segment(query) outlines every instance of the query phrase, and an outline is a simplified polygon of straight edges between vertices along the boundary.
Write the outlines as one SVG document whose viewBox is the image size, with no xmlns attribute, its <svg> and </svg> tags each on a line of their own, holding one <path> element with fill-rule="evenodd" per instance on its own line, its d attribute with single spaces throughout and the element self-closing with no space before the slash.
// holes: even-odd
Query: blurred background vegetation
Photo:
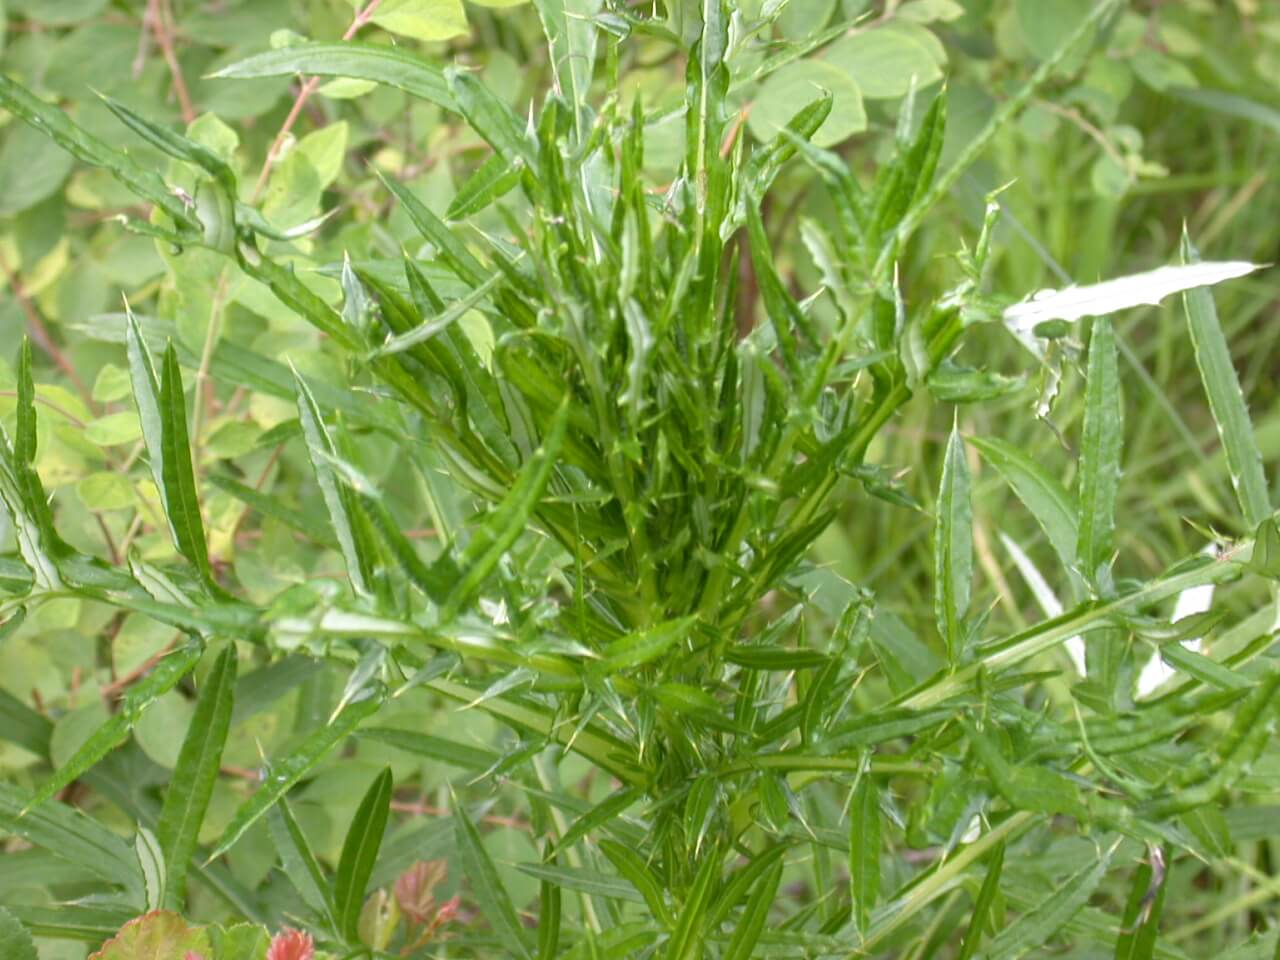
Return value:
<svg viewBox="0 0 1280 960">
<path fill-rule="evenodd" d="M 17 350 L 24 332 L 36 346 L 42 480 L 53 497 L 62 535 L 85 552 L 119 560 L 132 547 L 154 562 L 173 555 L 150 476 L 137 466 L 142 447 L 124 360 L 122 294 L 155 338 L 172 337 L 193 393 L 191 429 L 213 557 L 261 605 L 343 577 L 339 558 L 225 490 L 230 481 L 283 497 L 304 519 L 324 513 L 299 432 L 289 384 L 274 384 L 253 358 L 289 359 L 315 384 L 345 390 L 344 371 L 313 329 L 224 260 L 201 250 L 180 251 L 122 229 L 115 216 L 136 204 L 105 172 L 80 168 L 50 140 L 0 115 L 0 417 L 13 415 Z M 1014 299 L 1041 287 L 1082 283 L 1171 262 L 1184 221 L 1205 259 L 1277 260 L 1280 4 L 1274 0 L 1134 1 L 1104 41 L 1074 59 L 960 182 L 944 215 L 931 220 L 900 267 L 903 289 L 920 300 L 942 289 L 958 236 L 976 236 L 986 193 L 1004 185 L 990 289 Z M 343 258 L 377 266 L 422 243 L 374 173 L 394 176 L 443 217 L 488 148 L 456 118 L 396 90 L 359 81 L 213 80 L 208 74 L 255 51 L 350 33 L 355 7 L 344 0 L 0 0 L 0 69 L 67 109 L 79 123 L 182 184 L 183 171 L 120 126 L 94 94 L 107 93 L 156 121 L 182 129 L 226 159 L 272 226 L 289 230 L 325 214 L 324 226 L 296 244 L 296 266 L 310 287 L 338 304 Z M 761 82 L 741 63 L 731 93 L 742 137 L 770 138 L 818 85 L 834 93 L 834 110 L 816 139 L 866 173 L 890 150 L 901 105 L 913 82 L 924 100 L 946 85 L 950 97 L 945 166 L 1089 9 L 1088 0 L 791 0 L 777 24 L 773 50 L 793 60 Z M 1214 530 L 1239 536 L 1227 468 L 1174 307 L 1134 311 L 1117 324 L 1127 405 L 1116 575 L 1146 577 L 1205 547 Z M 838 519 L 816 546 L 810 578 L 820 612 L 824 587 L 846 579 L 876 592 L 880 607 L 873 637 L 911 676 L 925 676 L 941 664 L 929 641 L 932 610 L 931 504 L 953 411 L 923 399 L 910 404 L 871 453 L 901 506 L 887 510 L 851 480 Z M 57 765 L 105 720 L 112 697 L 172 639 L 170 628 L 70 598 L 48 603 L 0 643 L 0 688 L 52 719 L 51 760 Z M 551 80 L 537 13 L 519 0 L 386 0 L 358 36 L 473 66 L 519 113 Z M 375 880 L 386 886 L 415 861 L 447 856 L 450 833 L 432 827 L 455 770 L 363 739 L 345 759 L 328 761 L 296 794 L 295 811 L 317 850 L 332 860 L 368 781 L 389 762 L 401 787 L 396 799 L 399 839 Z M 259 671 L 261 695 L 240 705 L 202 840 L 215 839 L 251 785 L 258 764 L 329 717 L 346 678 L 334 669 L 298 655 Z M 1003 536 L 1045 571 L 1055 562 L 1039 528 L 990 470 L 975 459 L 976 609 L 990 605 L 994 630 L 1006 633 L 1044 615 Z M 1280 457 L 1276 378 L 1276 275 L 1271 271 L 1216 292 L 1265 459 Z M 684 60 L 667 37 L 636 32 L 616 90 L 598 70 L 596 98 L 642 99 L 651 113 L 644 140 L 651 179 L 668 183 L 683 156 Z M 1069 485 L 1081 410 L 1080 377 L 1069 374 L 1050 426 L 1030 416 L 1034 384 L 958 412 L 961 430 L 1009 439 Z M 820 275 L 803 242 L 803 222 L 835 216 L 821 180 L 802 164 L 789 167 L 763 214 L 796 292 L 817 289 Z M 149 710 L 118 757 L 140 793 L 164 783 L 194 706 L 189 694 L 175 690 Z M 429 542 L 440 512 L 467 512 L 466 501 L 417 484 L 389 439 L 365 434 L 360 460 L 416 521 L 408 535 Z M 413 693 L 383 710 L 383 723 L 446 731 L 457 740 L 502 751 L 493 722 Z M 485 843 L 500 861 L 537 861 L 518 791 L 498 793 Z M 0 901 L 41 902 L 51 881 L 31 851 L 0 856 Z M 1204 956 L 1246 933 L 1247 910 L 1200 931 L 1195 907 L 1183 901 L 1179 928 Z M 1012 376 L 1029 374 L 1027 355 L 995 327 L 975 335 L 965 350 Z M 271 897 L 272 845 L 243 842 L 227 856 L 236 880 Z M 46 763 L 18 745 L 0 742 L 0 778 L 29 789 Z M 108 824 L 128 822 L 111 800 L 82 785 L 74 799 Z M 634 30 L 611 6 L 580 0 L 575 6 L 606 31 Z M 696 3 L 667 0 L 669 29 L 697 34 Z M 1178 881 L 1233 896 L 1238 877 L 1184 872 Z M 42 946 L 42 957 L 81 958 L 85 947 L 65 941 Z M 512 899 L 529 903 L 538 881 L 511 872 Z M 221 904 L 196 892 L 195 915 L 217 915 Z M 588 768 L 570 756 L 561 773 L 567 784 Z M 1232 822 L 1237 841 L 1263 827 Z M 483 343 L 484 319 L 476 315 L 468 332 Z M 454 875 L 441 881 L 441 901 L 457 887 Z M 502 229 L 492 208 L 477 223 Z"/>
</svg>

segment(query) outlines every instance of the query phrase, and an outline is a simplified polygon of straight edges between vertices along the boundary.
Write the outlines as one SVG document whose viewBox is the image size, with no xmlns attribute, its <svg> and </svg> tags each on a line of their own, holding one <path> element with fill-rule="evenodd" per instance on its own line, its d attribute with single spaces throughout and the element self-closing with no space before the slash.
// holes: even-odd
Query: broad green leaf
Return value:
<svg viewBox="0 0 1280 960">
<path fill-rule="evenodd" d="M 966 615 L 969 607 L 972 585 L 973 540 L 969 474 L 965 456 L 964 442 L 954 426 L 947 444 L 936 511 L 935 534 L 935 616 L 940 636 L 945 640 L 949 658 L 953 664 L 962 659 Z"/>
<path fill-rule="evenodd" d="M 163 657 L 149 673 L 126 691 L 116 712 L 90 736 L 67 762 L 55 771 L 48 781 L 42 784 L 27 806 L 29 810 L 49 800 L 65 787 L 76 780 L 109 752 L 124 742 L 146 709 L 162 695 L 175 687 L 198 663 L 203 653 L 203 645 L 197 642 L 188 642 Z"/>
<path fill-rule="evenodd" d="M 905 32 L 886 29 L 873 29 L 858 32 L 831 45 L 824 54 L 824 60 L 850 77 L 864 96 L 870 99 L 896 98 L 904 96 L 913 88 L 920 90 L 941 79 L 942 73 L 938 64 L 922 44 Z"/>
<path fill-rule="evenodd" d="M 224 831 L 216 849 L 209 857 L 210 862 L 225 853 L 303 777 L 351 734 L 361 722 L 376 713 L 383 704 L 383 693 L 378 691 L 364 699 L 350 703 L 329 723 L 313 732 L 288 755 L 270 763 L 264 782 L 252 796 L 241 805 Z"/>
<path fill-rule="evenodd" d="M 385 833 L 390 810 L 392 778 L 390 769 L 384 769 L 371 784 L 353 818 L 346 835 L 334 882 L 334 896 L 335 918 L 342 933 L 349 942 L 356 942 L 358 937 L 357 929 L 368 883 Z"/>
<path fill-rule="evenodd" d="M 374 13 L 372 19 L 374 23 L 392 32 L 418 40 L 435 41 L 447 39 L 467 33 L 468 27 L 462 0 L 383 0 Z"/>
<path fill-rule="evenodd" d="M 1199 287 L 1183 293 L 1183 304 L 1197 363 L 1213 417 L 1226 454 L 1232 480 L 1246 525 L 1251 531 L 1271 514 L 1268 486 L 1246 404 L 1212 296 L 1208 289 Z M 1181 247 L 1182 269 L 1210 268 L 1215 265 L 1200 263 L 1198 253 L 1184 230 Z"/>
<path fill-rule="evenodd" d="M 0 151 L 0 216 L 9 217 L 35 206 L 57 192 L 74 165 L 74 159 L 41 131 L 24 124 L 7 127 Z"/>
<path fill-rule="evenodd" d="M 851 889 L 858 928 L 864 932 L 867 928 L 870 915 L 879 897 L 881 869 L 882 831 L 878 788 L 871 776 L 865 771 L 859 778 L 852 794 L 849 809 L 849 842 Z"/>
<path fill-rule="evenodd" d="M 1083 433 L 1080 457 L 1080 475 L 1078 483 L 1079 521 L 1077 553 L 1087 579 L 1095 582 L 1101 568 L 1110 564 L 1114 547 L 1115 507 L 1119 483 L 1123 440 L 1123 407 L 1114 332 L 1109 318 L 1101 317 L 1093 323 L 1088 362 Z"/>
<path fill-rule="evenodd" d="M 994 938 L 983 956 L 989 960 L 1012 960 L 1023 955 L 1030 950 L 1044 945 L 1085 906 L 1105 875 L 1109 866 L 1112 850 L 1100 851 L 1096 858 L 1068 877 L 1035 906 L 1019 916 Z"/>
<path fill-rule="evenodd" d="M 828 96 L 832 99 L 830 113 L 810 139 L 821 147 L 833 146 L 866 129 L 867 120 L 860 89 L 849 74 L 822 60 L 801 60 L 788 64 L 772 74 L 761 86 L 748 119 L 748 124 L 753 135 L 762 142 L 770 141 L 789 125 L 799 106 Z"/>
<path fill-rule="evenodd" d="M 453 814 L 455 840 L 462 869 L 480 906 L 482 914 L 492 928 L 504 951 L 510 955 L 530 960 L 532 955 L 526 931 L 521 924 L 509 894 L 494 864 L 484 846 L 479 832 L 460 805 Z"/>
<path fill-rule="evenodd" d="M 395 46 L 354 43 L 315 43 L 291 46 L 254 55 L 223 68 L 214 74 L 215 78 L 248 78 L 305 75 L 368 80 L 388 85 L 451 110 L 457 109 L 441 69 L 421 58 Z"/>
<path fill-rule="evenodd" d="M 1050 58 L 1059 47 L 1062 37 L 1067 36 L 1085 20 L 1090 8 L 1090 0 L 1057 0 L 1048 6 L 1033 0 L 1015 0 L 1017 22 L 1028 47 L 1036 58 L 1043 60 Z"/>
<path fill-rule="evenodd" d="M 237 653 L 235 642 L 228 642 L 206 678 L 168 787 L 156 830 L 157 838 L 164 852 L 167 871 L 166 906 L 178 910 L 185 904 L 186 868 L 194 856 L 200 831 L 220 769 L 221 758 L 232 716 L 237 667 Z"/>
<path fill-rule="evenodd" d="M 7 960 L 39 960 L 31 935 L 9 911 L 0 906 L 0 955 Z"/>
<path fill-rule="evenodd" d="M 976 447 L 986 461 L 997 470 L 1036 519 L 1066 569 L 1071 572 L 1075 567 L 1078 536 L 1075 506 L 1061 484 L 1048 473 L 1044 467 L 1022 450 L 1004 440 L 974 436 L 967 441 Z"/>
</svg>

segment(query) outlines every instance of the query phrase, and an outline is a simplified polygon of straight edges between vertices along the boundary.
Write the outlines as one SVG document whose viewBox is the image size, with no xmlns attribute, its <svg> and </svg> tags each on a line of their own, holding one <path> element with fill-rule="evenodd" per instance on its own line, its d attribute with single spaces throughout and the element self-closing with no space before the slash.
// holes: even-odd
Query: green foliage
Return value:
<svg viewBox="0 0 1280 960">
<path fill-rule="evenodd" d="M 1142 342 L 1128 312 L 1092 320 L 1084 362 L 1070 322 L 1036 326 L 1034 359 L 993 320 L 1052 271 L 1083 283 L 1169 260 L 1177 212 L 1204 211 L 1183 235 L 1252 260 L 1274 187 L 1251 172 L 1274 159 L 1275 16 L 1192 3 L 1141 11 L 1117 0 L 1060 4 L 734 0 L 485 2 L 10 2 L 0 136 L 0 344 L 0 511 L 0 829 L 11 838 L 0 874 L 0 954 L 181 960 L 315 956 L 598 957 L 1020 956 L 1039 950 L 1132 957 L 1199 955 L 1241 941 L 1271 859 L 1278 673 L 1270 656 L 1280 540 L 1264 465 L 1275 453 L 1263 276 L 1182 296 L 1189 337 L 1167 323 Z M 1170 101 L 1202 111 L 1210 136 L 1159 122 Z M 1152 691 L 1133 679 L 1153 662 L 1170 678 Z M 1027 380 L 1042 380 L 1045 400 L 1032 412 Z"/>
</svg>

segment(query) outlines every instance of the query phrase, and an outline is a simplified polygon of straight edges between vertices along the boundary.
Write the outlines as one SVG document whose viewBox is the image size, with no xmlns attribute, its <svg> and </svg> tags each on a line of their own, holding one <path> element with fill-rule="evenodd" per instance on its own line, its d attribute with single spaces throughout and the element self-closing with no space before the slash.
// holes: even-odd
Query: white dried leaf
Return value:
<svg viewBox="0 0 1280 960">
<path fill-rule="evenodd" d="M 1071 286 L 1061 290 L 1045 289 L 1032 294 L 1029 298 L 1006 309 L 1003 315 L 1004 323 L 1013 335 L 1038 357 L 1044 357 L 1047 341 L 1033 332 L 1038 325 L 1056 320 L 1072 323 L 1084 317 L 1106 315 L 1137 306 L 1157 304 L 1169 295 L 1197 287 L 1208 286 L 1243 276 L 1260 269 L 1260 265 L 1242 261 L 1226 261 L 1167 266 L 1150 271 L 1084 286 Z"/>
</svg>

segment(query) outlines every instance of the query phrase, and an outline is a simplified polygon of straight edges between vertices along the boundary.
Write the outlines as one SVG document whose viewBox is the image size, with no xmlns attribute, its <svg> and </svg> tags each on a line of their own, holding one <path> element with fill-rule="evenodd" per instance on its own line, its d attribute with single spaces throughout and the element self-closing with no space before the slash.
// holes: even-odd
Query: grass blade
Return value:
<svg viewBox="0 0 1280 960">
<path fill-rule="evenodd" d="M 393 782 L 391 772 L 388 767 L 378 775 L 367 791 L 352 821 L 345 838 L 334 884 L 334 907 L 339 930 L 350 943 L 357 943 L 359 939 L 358 926 L 366 890 L 388 822 Z"/>
<path fill-rule="evenodd" d="M 936 512 L 935 539 L 935 613 L 938 629 L 945 642 L 950 662 L 954 664 L 962 659 L 966 616 L 971 598 L 973 553 L 972 510 L 970 496 L 970 481 L 963 440 L 954 426 L 947 444 Z"/>
<path fill-rule="evenodd" d="M 237 650 L 234 642 L 228 642 L 209 673 L 182 745 L 177 764 L 167 789 L 156 832 L 161 848 L 164 852 L 167 876 L 166 908 L 181 909 L 185 901 L 186 871 L 196 849 L 198 837 L 219 772 L 222 753 L 230 726 L 237 670 Z"/>
<path fill-rule="evenodd" d="M 1269 495 L 1261 458 L 1240 384 L 1217 313 L 1212 294 L 1209 289 L 1202 287 L 1183 292 L 1183 303 L 1198 368 L 1226 456 L 1234 489 L 1248 529 L 1252 532 L 1271 512 Z M 1184 228 L 1181 249 L 1182 262 L 1189 264 L 1199 262 L 1199 256 Z"/>
</svg>

